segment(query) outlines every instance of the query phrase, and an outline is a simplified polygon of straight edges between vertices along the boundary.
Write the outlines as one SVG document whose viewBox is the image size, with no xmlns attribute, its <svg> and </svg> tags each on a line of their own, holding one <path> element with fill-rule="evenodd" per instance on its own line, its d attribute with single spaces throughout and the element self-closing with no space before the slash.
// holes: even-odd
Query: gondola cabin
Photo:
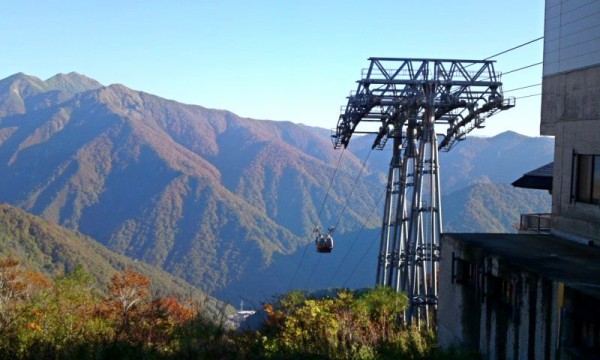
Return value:
<svg viewBox="0 0 600 360">
<path fill-rule="evenodd" d="M 333 247 L 333 238 L 329 235 L 318 234 L 316 240 L 316 249 L 318 253 L 329 253 L 332 251 Z"/>
</svg>

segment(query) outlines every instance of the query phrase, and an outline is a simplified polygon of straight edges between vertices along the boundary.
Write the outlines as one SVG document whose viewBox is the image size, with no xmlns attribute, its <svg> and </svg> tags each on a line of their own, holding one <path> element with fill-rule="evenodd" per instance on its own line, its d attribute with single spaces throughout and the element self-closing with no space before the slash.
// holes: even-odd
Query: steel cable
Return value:
<svg viewBox="0 0 600 360">
<path fill-rule="evenodd" d="M 330 191 L 332 187 L 335 178 L 338 172 L 342 157 L 345 151 L 345 148 L 343 148 L 338 159 L 335 169 L 333 174 L 326 194 L 322 203 L 319 211 L 317 215 L 317 220 L 313 227 L 315 227 L 320 220 L 320 217 L 323 210 Z M 299 270 L 301 266 L 307 251 L 311 244 L 310 240 L 304 249 L 297 267 L 288 287 L 288 291 L 291 289 L 296 278 Z"/>
</svg>

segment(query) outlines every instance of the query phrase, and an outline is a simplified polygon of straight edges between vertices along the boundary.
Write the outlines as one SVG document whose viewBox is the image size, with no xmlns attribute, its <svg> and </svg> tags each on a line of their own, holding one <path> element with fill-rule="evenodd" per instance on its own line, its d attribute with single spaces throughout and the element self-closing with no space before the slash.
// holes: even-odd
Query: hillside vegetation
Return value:
<svg viewBox="0 0 600 360">
<path fill-rule="evenodd" d="M 48 276 L 64 276 L 79 268 L 90 274 L 91 285 L 100 293 L 104 292 L 108 284 L 115 273 L 129 269 L 144 275 L 153 283 L 152 292 L 158 296 L 167 294 L 183 298 L 192 299 L 202 305 L 206 316 L 217 319 L 223 316 L 225 312 L 231 312 L 232 308 L 217 300 L 207 295 L 181 279 L 173 276 L 160 269 L 142 262 L 133 260 L 115 253 L 88 237 L 49 222 L 6 204 L 0 204 L 0 258 L 9 258 L 19 262 L 22 266 Z"/>
<path fill-rule="evenodd" d="M 53 358 L 142 359 L 250 359 L 365 359 L 398 358 L 422 359 L 466 357 L 462 354 L 440 352 L 435 345 L 435 339 L 431 334 L 399 325 L 397 317 L 407 308 L 407 297 L 388 288 L 379 288 L 359 293 L 340 291 L 334 298 L 309 299 L 301 292 L 290 292 L 274 303 L 265 305 L 266 323 L 258 331 L 237 333 L 206 320 L 195 303 L 171 297 L 150 296 L 151 282 L 141 274 L 128 270 L 115 274 L 107 285 L 105 295 L 101 296 L 94 292 L 90 275 L 78 267 L 68 274 L 52 279 L 23 267 L 13 259 L 2 259 L 0 265 L 0 358 L 11 359 Z"/>
<path fill-rule="evenodd" d="M 549 213 L 551 208 L 551 196 L 547 191 L 516 188 L 505 184 L 479 183 L 455 192 L 444 198 L 443 208 L 444 214 L 444 232 L 484 232 L 513 233 L 517 232 L 521 214 L 534 213 Z"/>
</svg>

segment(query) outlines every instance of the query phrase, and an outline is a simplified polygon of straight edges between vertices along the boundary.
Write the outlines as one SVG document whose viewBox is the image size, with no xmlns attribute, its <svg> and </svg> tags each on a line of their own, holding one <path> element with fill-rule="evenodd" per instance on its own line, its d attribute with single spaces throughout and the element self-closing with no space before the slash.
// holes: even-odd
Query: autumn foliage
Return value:
<svg viewBox="0 0 600 360">
<path fill-rule="evenodd" d="M 330 297 L 310 297 L 300 291 L 292 291 L 280 297 L 277 301 L 264 305 L 264 325 L 258 330 L 242 332 L 229 330 L 204 318 L 200 306 L 191 299 L 184 300 L 171 296 L 155 296 L 148 277 L 128 269 L 115 274 L 105 289 L 95 289 L 91 276 L 80 267 L 63 276 L 51 279 L 41 274 L 22 268 L 16 260 L 0 260 L 0 359 L 306 359 L 385 359 L 390 358 L 413 359 L 439 359 L 468 358 L 461 354 L 449 356 L 436 348 L 434 336 L 430 333 L 404 327 L 398 320 L 408 303 L 406 297 L 387 288 L 378 288 L 360 292 L 341 291 Z"/>
<path fill-rule="evenodd" d="M 0 260 L 0 358 L 20 359 L 39 358 L 80 358 L 95 354 L 95 358 L 132 358 L 166 356 L 181 350 L 178 346 L 181 334 L 186 332 L 188 327 L 200 324 L 211 327 L 210 323 L 201 317 L 200 306 L 190 300 L 184 301 L 172 296 L 162 297 L 152 296 L 149 278 L 128 269 L 115 275 L 105 291 L 93 288 L 91 277 L 80 268 L 66 275 L 52 280 L 41 274 L 22 268 L 17 261 L 10 259 Z"/>
</svg>

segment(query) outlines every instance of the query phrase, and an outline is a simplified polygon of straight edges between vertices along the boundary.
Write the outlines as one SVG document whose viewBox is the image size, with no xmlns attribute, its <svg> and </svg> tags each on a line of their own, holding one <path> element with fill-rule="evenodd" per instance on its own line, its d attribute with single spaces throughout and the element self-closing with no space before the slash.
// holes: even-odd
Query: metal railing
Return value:
<svg viewBox="0 0 600 360">
<path fill-rule="evenodd" d="M 551 225 L 551 214 L 547 213 L 539 213 L 535 214 L 521 214 L 520 219 L 519 232 L 539 233 L 549 233 Z"/>
</svg>

